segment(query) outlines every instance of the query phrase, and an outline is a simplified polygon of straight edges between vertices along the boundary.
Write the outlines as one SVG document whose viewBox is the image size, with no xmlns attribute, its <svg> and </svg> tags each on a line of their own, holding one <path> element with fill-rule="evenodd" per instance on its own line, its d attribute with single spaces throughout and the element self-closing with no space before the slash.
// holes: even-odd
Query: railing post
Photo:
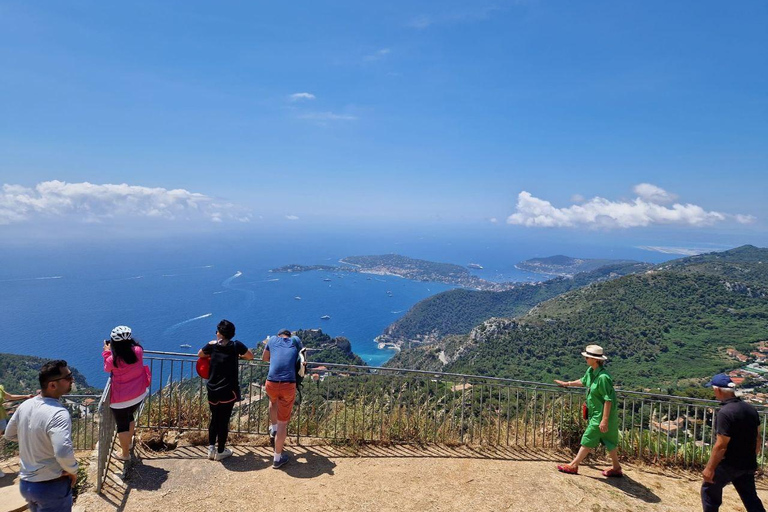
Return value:
<svg viewBox="0 0 768 512">
<path fill-rule="evenodd" d="M 101 419 L 99 427 L 99 440 L 97 446 L 97 471 L 96 492 L 101 493 L 106 475 L 106 471 L 108 466 L 109 456 L 116 432 L 116 426 L 112 415 L 109 410 L 111 381 L 111 376 L 108 380 L 101 397 L 97 410 Z"/>
</svg>

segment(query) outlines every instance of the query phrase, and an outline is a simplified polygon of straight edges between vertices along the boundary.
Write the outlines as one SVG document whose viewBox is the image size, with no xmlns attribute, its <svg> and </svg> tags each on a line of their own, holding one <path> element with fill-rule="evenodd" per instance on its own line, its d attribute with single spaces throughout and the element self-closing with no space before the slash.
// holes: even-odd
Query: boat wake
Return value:
<svg viewBox="0 0 768 512">
<path fill-rule="evenodd" d="M 234 280 L 244 274 L 240 271 L 237 271 L 234 275 L 230 277 L 223 281 L 222 286 L 226 286 L 228 285 Z"/>
<path fill-rule="evenodd" d="M 20 281 L 41 280 L 56 280 L 61 279 L 64 277 L 62 276 L 41 276 L 43 277 L 18 278 L 14 279 L 10 279 L 0 280 L 0 282 L 16 282 Z"/>
<path fill-rule="evenodd" d="M 186 324 L 199 320 L 207 318 L 212 316 L 212 313 L 208 313 L 203 315 L 188 319 L 178 323 L 168 328 L 165 332 L 166 334 Z"/>
</svg>

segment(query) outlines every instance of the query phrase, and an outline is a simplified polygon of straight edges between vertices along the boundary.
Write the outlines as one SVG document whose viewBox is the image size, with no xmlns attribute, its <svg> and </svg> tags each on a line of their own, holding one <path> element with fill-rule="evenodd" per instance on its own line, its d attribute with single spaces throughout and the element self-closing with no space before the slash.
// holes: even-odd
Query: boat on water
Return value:
<svg viewBox="0 0 768 512">
<path fill-rule="evenodd" d="M 323 281 L 329 282 L 332 280 L 329 278 L 324 278 Z"/>
<path fill-rule="evenodd" d="M 296 300 L 300 300 L 303 299 L 299 296 L 295 296 L 294 299 Z"/>
<path fill-rule="evenodd" d="M 321 319 L 325 320 L 329 320 L 331 317 L 328 315 L 324 315 L 320 317 Z"/>
<path fill-rule="evenodd" d="M 469 268 L 474 269 L 481 269 L 485 268 L 481 265 L 476 263 L 470 263 L 466 266 Z"/>
<path fill-rule="evenodd" d="M 181 343 L 180 348 L 191 348 L 193 347 L 189 344 L 182 344 Z"/>
</svg>

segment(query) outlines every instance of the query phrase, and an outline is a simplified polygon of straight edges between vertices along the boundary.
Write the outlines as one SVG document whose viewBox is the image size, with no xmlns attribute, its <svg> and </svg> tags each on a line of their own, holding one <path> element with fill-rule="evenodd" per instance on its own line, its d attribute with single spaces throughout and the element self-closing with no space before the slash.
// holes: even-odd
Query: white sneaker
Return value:
<svg viewBox="0 0 768 512">
<path fill-rule="evenodd" d="M 214 459 L 216 461 L 220 461 L 229 457 L 233 454 L 232 450 L 228 448 L 225 448 L 223 452 L 219 453 L 216 453 Z"/>
<path fill-rule="evenodd" d="M 120 451 L 114 450 L 112 453 L 112 457 L 120 461 L 127 462 L 131 460 L 130 454 L 128 457 L 124 457 Z"/>
<path fill-rule="evenodd" d="M 215 458 L 216 453 L 216 449 L 214 445 L 213 447 L 212 445 L 208 447 L 208 459 L 210 460 L 214 460 Z"/>
</svg>

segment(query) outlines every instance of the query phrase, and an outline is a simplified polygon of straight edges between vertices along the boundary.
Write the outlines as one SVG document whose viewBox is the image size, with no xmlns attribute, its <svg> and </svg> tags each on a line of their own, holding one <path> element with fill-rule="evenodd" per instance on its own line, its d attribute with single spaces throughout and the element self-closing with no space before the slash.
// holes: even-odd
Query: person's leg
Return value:
<svg viewBox="0 0 768 512">
<path fill-rule="evenodd" d="M 275 388 L 276 384 L 271 382 L 267 381 L 265 387 L 266 392 L 268 396 L 268 402 L 269 430 L 270 443 L 273 448 L 275 447 L 275 441 L 277 429 L 278 415 L 277 392 Z"/>
<path fill-rule="evenodd" d="M 722 494 L 724 486 L 730 482 L 731 476 L 722 466 L 718 466 L 715 471 L 714 483 L 703 482 L 701 489 L 701 496 L 703 512 L 718 512 L 722 501 Z"/>
<path fill-rule="evenodd" d="M 218 420 L 218 405 L 209 404 L 211 415 L 208 432 L 209 433 L 208 440 L 209 447 L 216 445 L 217 430 Z"/>
<path fill-rule="evenodd" d="M 275 400 L 270 397 L 268 404 L 268 408 L 270 424 L 270 428 L 275 432 L 277 428 L 278 420 L 278 406 Z"/>
<path fill-rule="evenodd" d="M 217 450 L 218 454 L 223 452 L 228 438 L 230 418 L 234 406 L 234 402 L 229 402 L 231 403 L 220 404 L 219 407 L 217 433 L 218 443 Z"/>
<path fill-rule="evenodd" d="M 744 505 L 747 512 L 765 512 L 765 509 L 756 491 L 755 482 L 755 473 L 751 471 L 746 471 L 741 474 L 736 475 L 733 479 L 732 482 L 740 497 Z"/>
<path fill-rule="evenodd" d="M 20 492 L 27 502 L 31 512 L 71 512 L 72 508 L 72 489 L 69 479 L 59 479 L 54 481 L 41 483 L 27 482 L 23 481 L 20 485 Z"/>
<path fill-rule="evenodd" d="M 277 421 L 277 430 L 275 438 L 275 446 L 274 450 L 276 455 L 280 455 L 282 453 L 287 435 L 287 427 L 288 421 Z"/>
<path fill-rule="evenodd" d="M 129 449 L 133 447 L 133 443 L 135 434 L 135 421 L 131 421 L 129 425 Z"/>
<path fill-rule="evenodd" d="M 126 409 L 121 408 L 117 409 L 111 408 L 116 423 L 118 440 L 120 447 L 120 453 L 115 452 L 116 455 L 119 455 L 122 460 L 126 460 L 130 458 L 130 422 L 132 419 L 132 412 L 130 408 Z"/>
<path fill-rule="evenodd" d="M 274 458 L 276 463 L 281 460 L 284 446 L 287 435 L 287 426 L 290 419 L 293 405 L 295 400 L 296 392 L 296 385 L 291 383 L 280 384 L 279 392 L 277 396 L 276 406 L 278 411 L 277 418 L 277 433 L 275 439 Z"/>
<path fill-rule="evenodd" d="M 28 505 L 28 509 L 32 512 L 38 512 L 38 508 L 36 492 L 37 484 L 23 480 L 21 480 L 19 484 L 19 490 L 22 497 L 24 498 Z"/>
<path fill-rule="evenodd" d="M 611 460 L 612 466 L 612 470 L 615 472 L 621 472 L 622 469 L 618 458 L 618 448 L 614 448 L 614 449 L 609 451 L 608 453 Z"/>
<path fill-rule="evenodd" d="M 593 449 L 585 446 L 581 446 L 579 450 L 574 458 L 569 465 L 572 468 L 577 469 L 579 465 Z"/>
</svg>

